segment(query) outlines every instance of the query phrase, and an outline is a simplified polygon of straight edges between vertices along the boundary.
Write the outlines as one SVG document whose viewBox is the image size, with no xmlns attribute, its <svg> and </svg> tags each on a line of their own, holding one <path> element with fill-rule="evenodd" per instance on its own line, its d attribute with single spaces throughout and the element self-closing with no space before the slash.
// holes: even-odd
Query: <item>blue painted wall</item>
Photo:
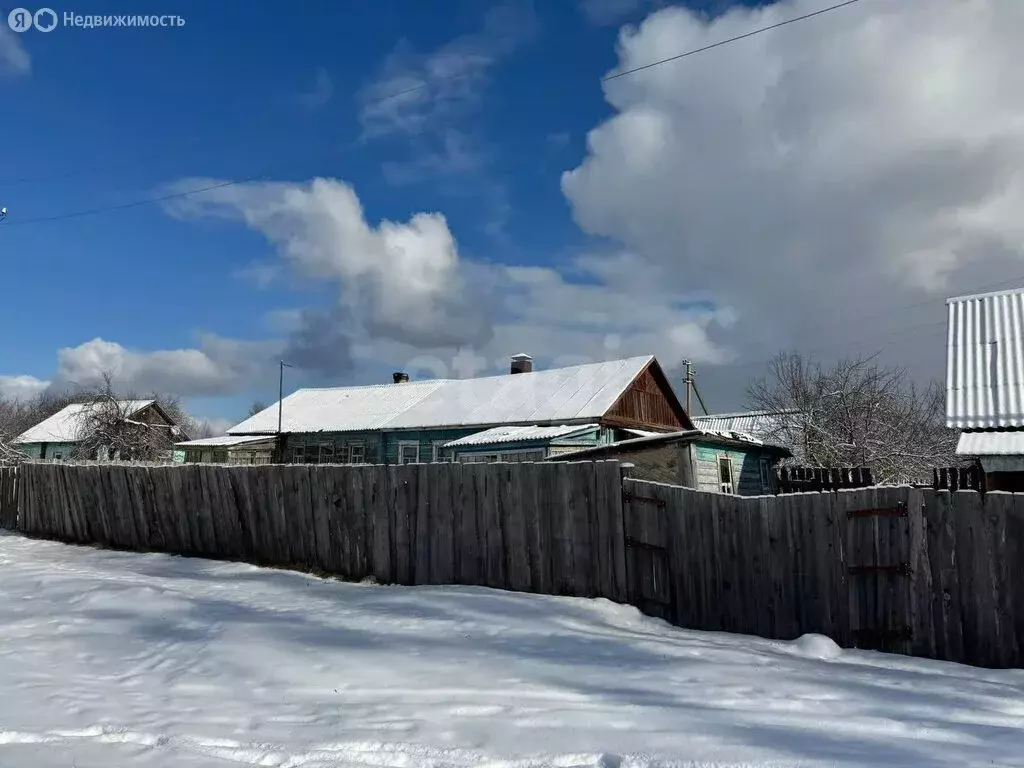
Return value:
<svg viewBox="0 0 1024 768">
<path fill-rule="evenodd" d="M 75 444 L 71 443 L 26 443 L 24 444 L 17 444 L 16 448 L 31 458 L 37 459 L 44 458 L 49 459 L 56 458 L 59 453 L 61 458 L 68 459 L 71 455 L 75 448 Z M 45 457 L 43 454 L 43 449 L 45 445 Z"/>
<path fill-rule="evenodd" d="M 774 467 L 778 460 L 777 454 L 761 450 L 754 446 L 748 449 L 719 446 L 707 443 L 694 443 L 698 488 L 700 490 L 718 491 L 720 487 L 718 461 L 719 457 L 726 456 L 732 460 L 735 492 L 740 495 L 756 495 L 774 493 Z M 767 482 L 762 481 L 761 460 L 767 460 L 769 467 Z"/>
</svg>

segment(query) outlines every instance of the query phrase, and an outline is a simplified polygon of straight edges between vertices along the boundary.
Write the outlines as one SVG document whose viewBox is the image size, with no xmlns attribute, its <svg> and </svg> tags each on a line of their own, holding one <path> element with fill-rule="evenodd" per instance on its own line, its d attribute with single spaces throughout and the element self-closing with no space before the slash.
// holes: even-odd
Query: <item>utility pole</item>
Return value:
<svg viewBox="0 0 1024 768">
<path fill-rule="evenodd" d="M 691 361 L 685 358 L 682 362 L 685 368 L 685 409 L 688 416 L 690 415 L 691 411 L 692 370 L 691 367 Z"/>
<path fill-rule="evenodd" d="M 280 437 L 282 426 L 282 412 L 283 390 L 283 372 L 285 367 L 292 368 L 293 366 L 280 360 L 279 375 L 278 425 L 277 430 L 278 437 Z"/>
</svg>

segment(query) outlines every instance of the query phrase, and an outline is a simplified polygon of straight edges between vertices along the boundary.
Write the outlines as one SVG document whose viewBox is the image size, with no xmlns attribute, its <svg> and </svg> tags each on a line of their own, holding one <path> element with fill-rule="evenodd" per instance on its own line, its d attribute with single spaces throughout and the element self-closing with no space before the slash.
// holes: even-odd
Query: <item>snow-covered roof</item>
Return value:
<svg viewBox="0 0 1024 768">
<path fill-rule="evenodd" d="M 299 390 L 282 400 L 282 432 L 294 433 L 327 431 L 331 432 L 415 429 L 433 427 L 446 427 L 585 423 L 602 418 L 637 376 L 655 359 L 651 355 L 555 369 L 471 379 L 448 379 L 357 387 Z M 230 429 L 229 434 L 271 434 L 277 430 L 278 409 L 276 404 Z"/>
<path fill-rule="evenodd" d="M 975 429 L 1024 426 L 1024 302 L 1024 288 L 948 299 L 946 391 L 946 415 L 948 428 Z"/>
<path fill-rule="evenodd" d="M 637 437 L 654 437 L 665 433 L 655 431 L 632 428 L 622 428 L 621 431 L 634 435 Z"/>
<path fill-rule="evenodd" d="M 794 409 L 784 411 L 755 411 L 712 414 L 700 417 L 690 417 L 696 428 L 719 432 L 738 432 L 761 438 L 777 429 L 785 416 L 797 413 Z"/>
<path fill-rule="evenodd" d="M 79 440 L 87 410 L 93 405 L 85 403 L 78 403 L 69 405 L 43 421 L 27 430 L 15 439 L 14 443 L 28 444 L 35 443 L 73 443 Z M 119 409 L 131 416 L 156 402 L 154 400 L 119 400 Z"/>
<path fill-rule="evenodd" d="M 270 441 L 273 438 L 266 436 L 241 436 L 226 435 L 216 437 L 204 438 L 176 443 L 175 448 L 214 447 L 229 447 Z"/>
<path fill-rule="evenodd" d="M 786 446 L 795 455 L 800 455 L 802 440 L 798 420 L 786 418 L 799 414 L 799 410 L 788 409 L 775 411 L 750 411 L 712 414 L 691 419 L 695 427 L 708 432 L 725 436 L 736 435 L 742 440 L 767 443 Z"/>
<path fill-rule="evenodd" d="M 956 455 L 967 456 L 1024 456 L 1024 431 L 1014 430 L 1012 431 L 991 431 L 963 432 L 960 436 L 956 450 Z"/>
<path fill-rule="evenodd" d="M 504 426 L 488 429 L 481 432 L 446 443 L 444 447 L 449 448 L 500 444 L 505 443 L 552 439 L 569 436 L 598 428 L 597 424 L 585 425 L 534 426 Z"/>
<path fill-rule="evenodd" d="M 744 434 L 696 429 L 692 430 L 684 430 L 624 440 L 609 444 L 591 447 L 549 458 L 548 461 L 593 457 L 615 453 L 616 451 L 644 448 L 667 443 L 700 441 L 705 440 L 725 445 L 759 447 L 768 452 L 789 456 L 792 452 L 788 447 L 763 442 Z"/>
</svg>

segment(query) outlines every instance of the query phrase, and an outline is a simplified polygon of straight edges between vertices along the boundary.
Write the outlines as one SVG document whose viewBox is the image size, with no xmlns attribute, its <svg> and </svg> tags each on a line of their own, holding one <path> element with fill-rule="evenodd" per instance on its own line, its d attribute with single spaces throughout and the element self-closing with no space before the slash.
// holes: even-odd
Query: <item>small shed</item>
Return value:
<svg viewBox="0 0 1024 768">
<path fill-rule="evenodd" d="M 749 496 L 776 493 L 775 465 L 792 454 L 788 448 L 765 443 L 742 433 L 728 433 L 703 430 L 688 430 L 666 434 L 632 439 L 555 456 L 548 460 L 573 461 L 591 459 L 617 459 L 634 464 L 631 476 L 635 478 L 678 485 L 699 490 Z"/>
<path fill-rule="evenodd" d="M 187 463 L 222 463 L 238 465 L 268 464 L 272 462 L 276 438 L 261 436 L 227 436 L 199 439 L 174 444 L 174 449 L 179 461 Z"/>
<path fill-rule="evenodd" d="M 958 297 L 947 300 L 947 361 L 946 422 L 948 427 L 961 430 L 956 455 L 980 465 L 985 475 L 985 487 L 991 490 L 1024 491 L 1024 384 L 1020 378 L 1024 366 L 1024 288 L 983 294 Z"/>
</svg>

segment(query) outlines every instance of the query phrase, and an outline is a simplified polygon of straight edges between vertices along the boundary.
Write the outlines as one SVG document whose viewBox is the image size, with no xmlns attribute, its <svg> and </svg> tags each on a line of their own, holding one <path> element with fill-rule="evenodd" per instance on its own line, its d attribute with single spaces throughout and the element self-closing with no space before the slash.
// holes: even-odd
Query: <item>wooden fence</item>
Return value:
<svg viewBox="0 0 1024 768">
<path fill-rule="evenodd" d="M 17 467 L 0 467 L 0 529 L 16 530 L 17 526 L 18 494 Z"/>
<path fill-rule="evenodd" d="M 778 493 L 783 494 L 807 492 L 837 491 L 841 489 L 864 488 L 874 485 L 873 470 L 868 467 L 807 467 L 785 466 L 777 469 L 777 481 Z"/>
<path fill-rule="evenodd" d="M 1024 495 L 891 487 L 751 498 L 706 493 L 623 477 L 624 465 L 612 462 L 378 466 L 86 466 L 26 463 L 17 474 L 18 528 L 26 533 L 76 542 L 252 561 L 399 584 L 470 584 L 551 594 L 608 597 L 688 628 L 737 632 L 787 640 L 812 631 L 830 636 L 843 646 L 879 649 L 993 667 L 1024 665 Z"/>
<path fill-rule="evenodd" d="M 203 464 L 168 466 L 26 464 L 20 468 L 22 485 L 19 528 L 26 533 L 77 542 L 282 565 L 357 579 L 372 576 L 381 582 L 404 584 L 469 584 L 540 593 L 604 597 L 624 603 L 626 592 L 620 465 L 615 461 L 562 464 L 442 464 L 350 467 L 315 465 L 234 466 Z"/>
<path fill-rule="evenodd" d="M 963 490 L 970 490 L 985 491 L 984 474 L 979 466 L 962 466 L 958 467 L 933 468 L 932 489 L 937 490 L 948 490 L 952 491 Z"/>
<path fill-rule="evenodd" d="M 786 639 L 812 632 L 828 635 L 844 646 L 893 651 L 990 667 L 1024 667 L 1024 494 L 933 491 L 929 489 L 884 488 L 752 498 L 700 493 L 682 488 L 626 479 L 625 533 L 630 602 L 683 627 L 744 633 Z"/>
</svg>

